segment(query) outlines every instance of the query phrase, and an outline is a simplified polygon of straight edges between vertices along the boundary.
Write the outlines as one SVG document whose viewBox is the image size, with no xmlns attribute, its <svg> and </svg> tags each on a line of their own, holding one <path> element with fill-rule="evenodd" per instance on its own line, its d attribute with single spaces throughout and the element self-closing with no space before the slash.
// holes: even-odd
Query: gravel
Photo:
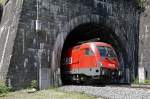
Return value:
<svg viewBox="0 0 150 99">
<path fill-rule="evenodd" d="M 97 99 L 102 99 L 100 98 L 107 99 L 150 99 L 150 89 L 138 88 L 123 87 L 119 87 L 115 86 L 117 87 L 109 86 L 100 87 L 88 86 L 77 86 L 72 85 L 68 86 L 63 86 L 59 88 L 60 90 L 72 92 L 72 91 L 84 93 L 89 95 L 93 95 L 97 97 L 99 98 Z"/>
</svg>

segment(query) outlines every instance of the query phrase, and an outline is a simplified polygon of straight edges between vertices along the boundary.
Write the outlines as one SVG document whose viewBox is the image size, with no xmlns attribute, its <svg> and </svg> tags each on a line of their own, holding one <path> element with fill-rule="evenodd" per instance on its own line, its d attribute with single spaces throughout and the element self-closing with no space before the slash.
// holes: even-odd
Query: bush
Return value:
<svg viewBox="0 0 150 99">
<path fill-rule="evenodd" d="M 37 80 L 32 80 L 31 83 L 30 88 L 34 88 L 37 89 L 38 87 Z"/>
<path fill-rule="evenodd" d="M 3 81 L 0 81 L 0 96 L 4 96 L 12 89 L 8 87 L 7 87 Z"/>
</svg>

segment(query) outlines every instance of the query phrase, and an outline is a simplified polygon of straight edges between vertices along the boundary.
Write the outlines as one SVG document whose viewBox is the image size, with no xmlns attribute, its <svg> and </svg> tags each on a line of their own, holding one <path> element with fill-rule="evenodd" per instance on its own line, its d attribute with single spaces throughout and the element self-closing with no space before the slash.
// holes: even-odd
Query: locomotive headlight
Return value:
<svg viewBox="0 0 150 99">
<path fill-rule="evenodd" d="M 108 64 L 109 67 L 114 68 L 115 66 L 115 64 Z"/>
</svg>

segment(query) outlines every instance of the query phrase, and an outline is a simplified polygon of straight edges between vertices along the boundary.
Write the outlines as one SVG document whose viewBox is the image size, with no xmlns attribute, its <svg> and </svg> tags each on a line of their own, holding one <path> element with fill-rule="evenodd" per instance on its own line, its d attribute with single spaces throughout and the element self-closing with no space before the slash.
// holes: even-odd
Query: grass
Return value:
<svg viewBox="0 0 150 99">
<path fill-rule="evenodd" d="M 145 80 L 145 84 L 150 84 L 150 80 Z"/>
<path fill-rule="evenodd" d="M 134 79 L 132 83 L 135 84 L 140 84 L 139 81 L 139 79 L 137 78 L 135 79 Z M 146 79 L 143 84 L 150 84 L 150 80 Z"/>
<path fill-rule="evenodd" d="M 46 90 L 38 91 L 34 93 L 29 93 L 25 90 L 13 92 L 10 93 L 6 96 L 0 97 L 0 99 L 96 99 L 95 97 L 86 95 L 84 94 L 72 92 L 68 93 L 69 92 L 63 92 L 59 90 L 53 89 L 48 89 L 50 90 Z"/>
</svg>

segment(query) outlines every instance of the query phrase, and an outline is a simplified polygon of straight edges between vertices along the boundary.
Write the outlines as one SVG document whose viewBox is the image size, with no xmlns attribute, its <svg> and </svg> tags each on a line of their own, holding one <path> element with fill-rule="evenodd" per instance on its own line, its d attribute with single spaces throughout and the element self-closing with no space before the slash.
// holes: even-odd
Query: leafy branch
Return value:
<svg viewBox="0 0 150 99">
<path fill-rule="evenodd" d="M 137 5 L 140 7 L 144 7 L 144 8 L 149 5 L 150 5 L 150 0 L 136 0 Z"/>
</svg>

